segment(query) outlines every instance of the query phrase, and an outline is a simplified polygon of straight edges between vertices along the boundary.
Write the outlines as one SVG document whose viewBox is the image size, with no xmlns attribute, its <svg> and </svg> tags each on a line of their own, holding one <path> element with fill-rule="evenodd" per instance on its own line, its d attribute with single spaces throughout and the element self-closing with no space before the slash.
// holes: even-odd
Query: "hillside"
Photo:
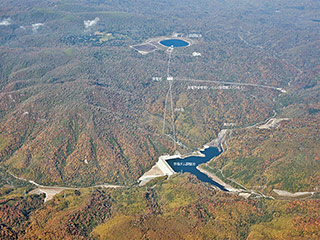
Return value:
<svg viewBox="0 0 320 240">
<path fill-rule="evenodd" d="M 273 189 L 281 189 L 292 192 L 305 191 L 318 191 L 320 179 L 319 170 L 320 166 L 319 157 L 319 133 L 317 132 L 319 128 L 319 115 L 302 119 L 283 121 L 277 129 L 247 129 L 235 132 L 228 141 L 228 150 L 209 164 L 211 170 L 219 174 L 217 169 L 221 169 L 225 178 L 230 178 L 249 188 L 251 188 L 268 193 Z"/>
<path fill-rule="evenodd" d="M 174 7 L 164 9 L 162 3 L 138 1 L 130 9 L 118 2 L 102 3 L 78 2 L 75 7 L 68 1 L 52 1 L 48 3 L 36 1 L 24 1 L 19 5 L 13 5 L 8 1 L 2 1 L 0 18 L 4 21 L 0 28 L 0 73 L 0 147 L 1 165 L 16 175 L 44 184 L 87 186 L 99 183 L 132 183 L 155 163 L 159 155 L 166 153 L 172 154 L 174 150 L 171 139 L 162 133 L 162 128 L 167 82 L 163 80 L 159 82 L 153 81 L 153 76 L 165 79 L 168 55 L 163 48 L 147 55 L 141 55 L 129 46 L 143 42 L 152 37 L 169 36 L 174 32 L 191 33 L 201 33 L 201 37 L 193 40 L 194 44 L 187 48 L 178 49 L 173 52 L 171 62 L 171 75 L 175 78 L 267 85 L 294 91 L 295 86 L 289 84 L 299 76 L 307 78 L 318 69 L 317 53 L 307 61 L 303 52 L 311 52 L 316 43 L 318 27 L 312 20 L 300 23 L 306 28 L 299 30 L 299 37 L 307 34 L 308 38 L 290 39 L 290 34 L 302 26 L 284 26 L 283 22 L 290 22 L 301 10 L 278 5 L 287 14 L 280 16 L 275 15 L 273 20 L 285 33 L 275 31 L 265 39 L 250 39 L 258 29 L 253 24 L 259 16 L 254 14 L 253 9 L 258 9 L 262 17 L 268 19 L 272 15 L 260 9 L 274 10 L 275 6 L 252 5 L 249 10 L 245 8 L 246 3 L 225 6 L 217 1 L 210 4 L 202 0 L 195 9 L 193 1 L 184 2 L 182 8 L 177 11 L 180 1 L 173 2 Z M 279 91 L 272 89 L 247 85 L 231 90 L 210 90 L 220 84 L 175 81 L 173 91 L 174 109 L 183 110 L 175 112 L 174 121 L 177 139 L 183 144 L 177 149 L 183 153 L 187 153 L 212 140 L 225 124 L 242 127 L 263 121 L 272 115 L 277 108 Z M 260 31 L 271 33 L 275 27 L 267 21 L 259 21 Z M 314 11 L 315 3 L 309 2 L 303 11 L 303 17 L 307 19 Z M 191 57 L 194 51 L 202 52 L 202 56 L 197 58 Z M 172 135 L 172 129 L 166 126 L 165 133 Z M 276 46 L 269 44 L 275 41 L 281 42 Z M 214 28 L 207 26 L 208 21 L 214 24 Z M 237 17 L 244 13 L 243 19 L 239 21 Z M 209 90 L 194 90 L 194 86 L 200 88 Z M 307 70 L 301 75 L 300 68 Z M 203 7 L 211 11 L 202 12 Z M 290 41 L 286 46 L 279 44 Z M 168 123 L 173 120 L 167 118 Z"/>
<path fill-rule="evenodd" d="M 0 5 L 0 239 L 259 239 L 320 239 L 320 189 L 320 40 L 320 5 L 318 0 L 278 0 L 270 1 L 248 0 L 178 0 L 164 1 L 146 0 L 126 1 L 110 0 L 1 0 Z M 156 163 L 161 155 L 176 155 L 200 158 L 195 152 L 216 138 L 222 129 L 226 134 L 222 153 L 201 166 L 211 178 L 215 174 L 229 190 L 224 192 L 182 170 L 169 177 L 160 175 L 164 172 Z M 186 47 L 164 46 L 160 42 L 171 38 L 186 42 Z M 152 168 L 147 177 L 161 176 L 139 186 L 138 179 Z M 191 160 L 186 165 L 204 176 Z"/>
<path fill-rule="evenodd" d="M 312 200 L 302 201 L 246 200 L 240 197 L 214 190 L 209 185 L 198 182 L 194 177 L 184 174 L 165 180 L 150 183 L 149 187 L 110 190 L 102 189 L 85 189 L 73 191 L 67 191 L 57 196 L 51 201 L 45 204 L 40 202 L 43 196 L 29 196 L 24 200 L 21 195 L 17 195 L 4 205 L 0 202 L 1 226 L 1 239 L 37 239 L 43 236 L 50 239 L 139 239 L 143 238 L 154 239 L 278 239 L 279 234 L 285 239 L 315 239 L 319 237 L 319 201 Z"/>
<path fill-rule="evenodd" d="M 306 72 L 310 72 L 308 78 L 304 73 L 297 79 L 290 84 L 295 85 L 295 91 L 292 91 L 280 97 L 276 109 L 278 114 L 276 118 L 284 120 L 274 125 L 269 127 L 262 123 L 250 128 L 239 129 L 235 129 L 230 137 L 227 141 L 227 150 L 217 158 L 212 160 L 206 169 L 215 173 L 225 179 L 229 178 L 247 187 L 268 193 L 275 189 L 282 189 L 290 192 L 307 191 L 319 191 L 320 178 L 319 169 L 320 169 L 319 132 L 320 117 L 319 112 L 319 101 L 320 97 L 319 86 L 319 71 L 311 67 L 312 70 L 306 70 Z M 220 175 L 222 170 L 224 176 Z"/>
</svg>

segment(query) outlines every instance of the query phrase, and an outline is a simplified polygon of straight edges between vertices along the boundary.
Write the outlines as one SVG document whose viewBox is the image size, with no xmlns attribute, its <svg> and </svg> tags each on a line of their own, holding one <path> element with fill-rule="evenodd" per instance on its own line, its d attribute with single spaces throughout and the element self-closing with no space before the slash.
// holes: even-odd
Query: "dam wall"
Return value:
<svg viewBox="0 0 320 240">
<path fill-rule="evenodd" d="M 167 160 L 181 157 L 178 155 L 174 155 L 172 156 L 160 156 L 158 162 L 156 164 L 163 173 L 165 175 L 166 175 L 170 176 L 174 174 L 175 172 L 170 166 L 167 162 Z"/>
</svg>

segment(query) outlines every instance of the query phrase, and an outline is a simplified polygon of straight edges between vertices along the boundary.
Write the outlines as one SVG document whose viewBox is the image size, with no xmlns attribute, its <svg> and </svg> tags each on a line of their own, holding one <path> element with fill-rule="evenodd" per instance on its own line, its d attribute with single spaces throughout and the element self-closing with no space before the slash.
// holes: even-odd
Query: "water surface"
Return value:
<svg viewBox="0 0 320 240">
<path fill-rule="evenodd" d="M 188 172 L 194 175 L 201 181 L 209 183 L 218 187 L 222 190 L 227 191 L 223 186 L 213 180 L 205 174 L 199 171 L 196 167 L 200 164 L 208 162 L 208 161 L 222 153 L 218 148 L 214 147 L 210 147 L 200 152 L 205 155 L 204 157 L 198 156 L 193 156 L 187 157 L 183 159 L 178 158 L 174 159 L 171 159 L 167 161 L 171 168 L 176 172 Z"/>
<path fill-rule="evenodd" d="M 167 47 L 172 47 L 170 46 L 177 47 L 185 47 L 189 45 L 189 43 L 183 40 L 179 39 L 168 39 L 160 41 L 160 45 L 161 44 Z"/>
</svg>

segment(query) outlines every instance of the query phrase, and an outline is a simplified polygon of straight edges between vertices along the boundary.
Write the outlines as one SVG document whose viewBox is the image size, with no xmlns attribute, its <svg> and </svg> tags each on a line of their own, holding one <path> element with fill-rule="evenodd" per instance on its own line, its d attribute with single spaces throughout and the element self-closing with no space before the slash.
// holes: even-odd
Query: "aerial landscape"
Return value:
<svg viewBox="0 0 320 240">
<path fill-rule="evenodd" d="M 320 2 L 316 0 L 211 0 L 134 0 L 22 0 L 18 1 L 2 0 L 0 4 L 0 239 L 263 239 L 320 239 Z"/>
</svg>

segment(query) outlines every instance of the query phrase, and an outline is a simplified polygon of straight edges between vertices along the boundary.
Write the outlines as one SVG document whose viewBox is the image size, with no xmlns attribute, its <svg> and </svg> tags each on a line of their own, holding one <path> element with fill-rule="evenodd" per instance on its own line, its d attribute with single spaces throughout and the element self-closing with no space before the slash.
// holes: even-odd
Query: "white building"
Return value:
<svg viewBox="0 0 320 240">
<path fill-rule="evenodd" d="M 202 56 L 201 55 L 201 53 L 197 52 L 193 52 L 192 55 L 194 57 Z"/>
</svg>

